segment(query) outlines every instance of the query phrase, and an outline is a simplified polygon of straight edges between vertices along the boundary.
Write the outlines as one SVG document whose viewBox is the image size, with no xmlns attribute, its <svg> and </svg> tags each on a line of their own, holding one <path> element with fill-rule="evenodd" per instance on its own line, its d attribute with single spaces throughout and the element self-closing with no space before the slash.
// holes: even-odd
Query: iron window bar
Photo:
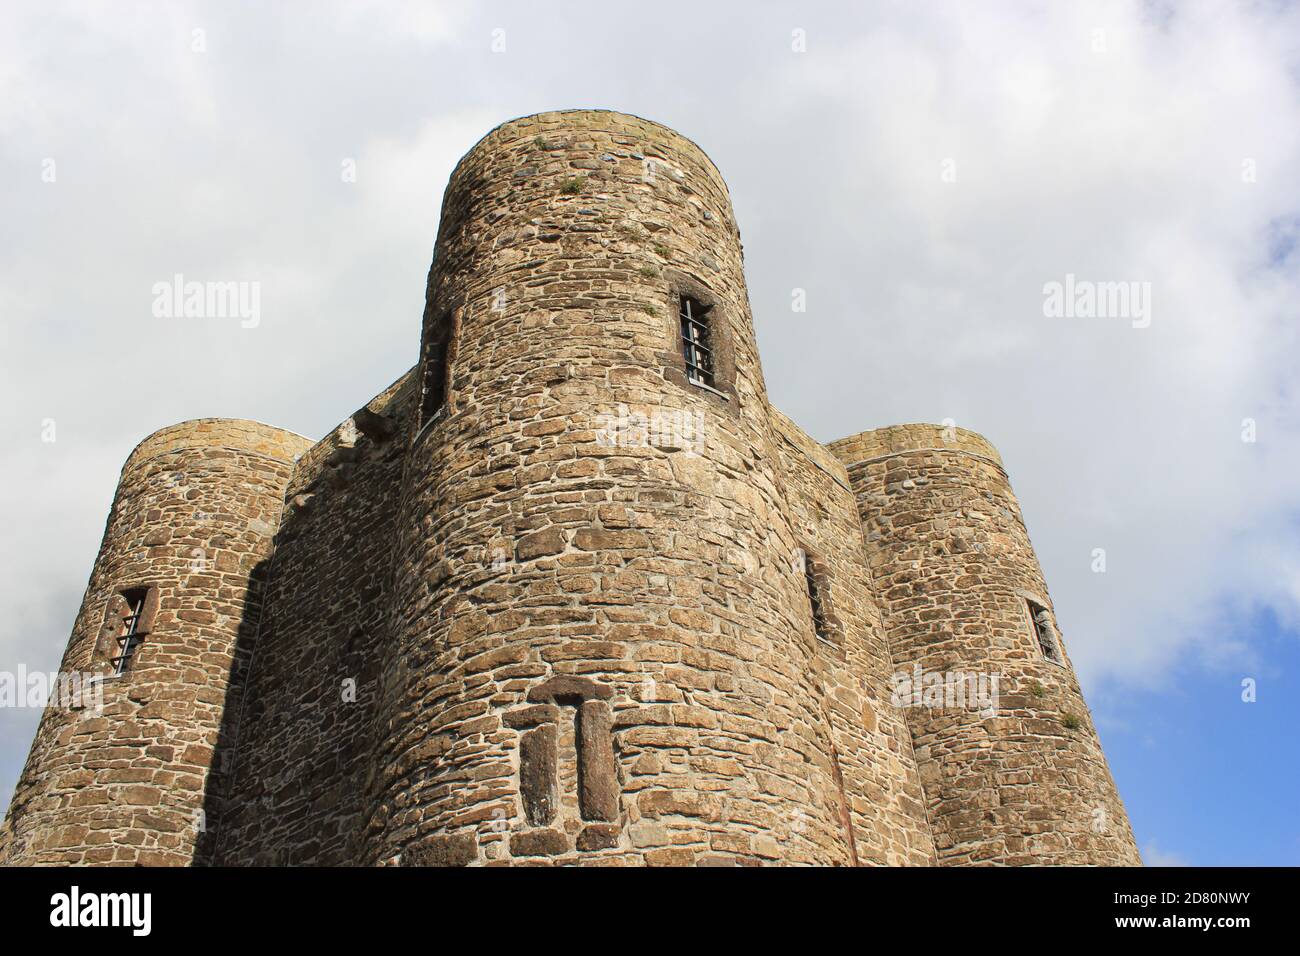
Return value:
<svg viewBox="0 0 1300 956">
<path fill-rule="evenodd" d="M 698 384 L 714 388 L 714 362 L 711 344 L 711 331 L 706 318 L 712 307 L 704 305 L 684 295 L 680 301 L 680 324 L 684 355 L 688 379 L 694 384 Z"/>
<path fill-rule="evenodd" d="M 120 651 L 118 655 L 109 659 L 114 666 L 114 676 L 121 676 L 126 670 L 130 660 L 141 639 L 137 632 L 139 623 L 142 618 L 146 596 L 141 595 L 138 599 L 128 602 L 130 613 L 123 617 L 123 633 L 116 638 Z"/>
</svg>

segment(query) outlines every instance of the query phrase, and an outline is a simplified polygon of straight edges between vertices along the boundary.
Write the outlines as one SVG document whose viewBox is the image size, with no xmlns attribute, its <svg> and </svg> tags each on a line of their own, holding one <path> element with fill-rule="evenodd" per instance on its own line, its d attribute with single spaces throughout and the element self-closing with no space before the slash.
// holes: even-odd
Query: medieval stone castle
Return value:
<svg viewBox="0 0 1300 956">
<path fill-rule="evenodd" d="M 61 670 L 98 673 L 96 706 L 47 707 L 0 835 L 0 861 L 11 864 L 440 865 L 532 864 L 675 865 L 1138 864 L 1135 841 L 1055 622 L 1050 598 L 998 453 L 979 435 L 952 427 L 902 424 L 819 445 L 768 403 L 747 297 L 739 236 L 724 180 L 699 147 L 662 125 L 611 111 L 567 111 L 521 118 L 494 129 L 459 162 L 445 194 L 416 367 L 318 442 L 250 420 L 192 420 L 151 434 L 128 458 Z"/>
</svg>

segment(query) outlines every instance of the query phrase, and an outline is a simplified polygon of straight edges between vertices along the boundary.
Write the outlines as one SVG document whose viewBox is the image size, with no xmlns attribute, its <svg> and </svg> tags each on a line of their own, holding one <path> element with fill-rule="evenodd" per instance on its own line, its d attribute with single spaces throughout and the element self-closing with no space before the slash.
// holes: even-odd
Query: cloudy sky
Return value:
<svg viewBox="0 0 1300 956">
<path fill-rule="evenodd" d="M 1300 268 L 1300 13 L 1293 3 L 612 3 L 38 3 L 7 5 L 0 40 L 0 428 L 6 454 L 0 489 L 0 670 L 56 667 L 83 592 L 122 462 L 138 440 L 163 424 L 204 416 L 250 417 L 318 437 L 413 364 L 440 198 L 453 163 L 497 122 L 546 109 L 602 106 L 650 117 L 682 131 L 709 152 L 729 182 L 745 244 L 748 282 L 771 399 L 821 441 L 896 422 L 951 420 L 985 434 L 1003 452 L 1050 586 L 1062 627 L 1148 863 L 1300 864 L 1295 728 L 1300 716 L 1300 421 L 1295 394 Z M 260 282 L 260 322 L 155 318 L 152 287 L 178 273 L 192 279 Z M 1044 287 L 1067 278 L 1150 291 L 1143 315 L 1047 316 Z M 39 713 L 0 709 L 0 791 L 7 802 Z M 791 311 L 794 289 L 805 290 L 807 312 Z"/>
</svg>

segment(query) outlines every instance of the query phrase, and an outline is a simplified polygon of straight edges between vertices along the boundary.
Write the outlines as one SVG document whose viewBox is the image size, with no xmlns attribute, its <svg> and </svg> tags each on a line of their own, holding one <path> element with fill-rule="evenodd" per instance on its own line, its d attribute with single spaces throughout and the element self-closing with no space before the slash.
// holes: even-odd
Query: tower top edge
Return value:
<svg viewBox="0 0 1300 956">
<path fill-rule="evenodd" d="M 863 432 L 828 443 L 826 447 L 847 466 L 908 451 L 935 450 L 969 454 L 988 459 L 1000 467 L 1004 466 L 1001 455 L 992 443 L 979 433 L 953 425 L 926 423 L 909 423 L 888 426 Z"/>
<path fill-rule="evenodd" d="M 634 114 L 606 108 L 568 108 L 527 114 L 499 123 L 478 140 L 457 162 L 457 171 L 471 157 L 505 139 L 520 139 L 527 136 L 568 131 L 578 132 L 583 130 L 643 132 L 654 132 L 680 146 L 688 147 L 698 153 L 721 181 L 725 182 L 717 165 L 705 150 L 692 139 L 675 129 L 657 121 Z"/>
<path fill-rule="evenodd" d="M 233 448 L 289 462 L 315 444 L 315 440 L 286 429 L 253 420 L 225 418 L 202 418 L 188 420 L 163 427 L 148 435 L 135 446 L 124 464 L 125 471 L 153 458 L 179 450 L 193 448 Z"/>
</svg>

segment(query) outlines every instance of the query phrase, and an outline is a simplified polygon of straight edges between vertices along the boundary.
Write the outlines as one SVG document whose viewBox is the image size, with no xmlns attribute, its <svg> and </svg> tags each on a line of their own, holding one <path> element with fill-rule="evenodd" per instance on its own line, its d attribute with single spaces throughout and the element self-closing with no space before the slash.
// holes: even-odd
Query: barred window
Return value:
<svg viewBox="0 0 1300 956">
<path fill-rule="evenodd" d="M 806 550 L 800 549 L 799 554 L 802 561 L 805 584 L 814 632 L 817 638 L 830 643 L 836 643 L 837 623 L 831 611 L 828 591 L 829 585 L 828 575 L 825 566 Z"/>
<path fill-rule="evenodd" d="M 713 340 L 710 317 L 712 306 L 707 306 L 692 297 L 681 296 L 679 311 L 682 345 L 689 382 L 715 389 L 715 366 L 712 344 Z"/>
<path fill-rule="evenodd" d="M 430 330 L 423 352 L 423 365 L 421 381 L 421 428 L 442 408 L 447 396 L 450 371 L 448 363 L 449 348 L 452 335 L 452 317 L 448 312 Z"/>
<path fill-rule="evenodd" d="M 821 595 L 811 561 L 805 559 L 805 575 L 815 634 L 825 640 L 829 640 Z"/>
<path fill-rule="evenodd" d="M 148 588 L 134 588 L 120 592 L 124 602 L 120 628 L 116 640 L 118 653 L 110 658 L 116 677 L 126 672 L 137 647 L 143 638 L 145 606 L 148 595 Z"/>
<path fill-rule="evenodd" d="M 1063 663 L 1059 642 L 1056 633 L 1049 611 L 1044 607 L 1031 600 L 1027 601 L 1033 632 L 1043 657 L 1055 663 Z"/>
</svg>

